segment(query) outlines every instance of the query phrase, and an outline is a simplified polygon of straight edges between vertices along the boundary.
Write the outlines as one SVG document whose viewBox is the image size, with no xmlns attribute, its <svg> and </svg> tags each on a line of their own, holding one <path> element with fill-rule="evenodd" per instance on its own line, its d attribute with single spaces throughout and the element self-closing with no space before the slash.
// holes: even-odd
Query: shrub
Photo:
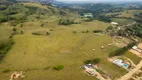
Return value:
<svg viewBox="0 0 142 80">
<path fill-rule="evenodd" d="M 48 32 L 46 32 L 46 35 L 50 35 L 50 33 Z"/>
<path fill-rule="evenodd" d="M 13 30 L 15 32 L 18 30 L 14 27 Z"/>
<path fill-rule="evenodd" d="M 62 65 L 58 65 L 52 68 L 55 70 L 60 70 L 64 69 L 64 66 Z"/>
<path fill-rule="evenodd" d="M 92 60 L 92 64 L 98 64 L 100 62 L 100 58 L 96 58 Z"/>
<path fill-rule="evenodd" d="M 82 31 L 82 33 L 85 33 L 85 31 Z"/>
<path fill-rule="evenodd" d="M 11 71 L 10 69 L 6 69 L 1 72 L 6 73 L 7 73 Z"/>
<path fill-rule="evenodd" d="M 73 31 L 73 33 L 77 33 L 77 31 Z"/>
<path fill-rule="evenodd" d="M 84 64 L 98 64 L 100 62 L 100 58 L 94 58 L 96 59 L 88 60 L 84 61 Z"/>
<path fill-rule="evenodd" d="M 89 33 L 89 30 L 86 30 L 86 33 Z"/>
<path fill-rule="evenodd" d="M 103 33 L 105 31 L 101 30 L 95 30 L 92 32 L 97 33 Z"/>
<path fill-rule="evenodd" d="M 46 70 L 50 69 L 49 65 L 48 67 L 45 67 L 44 70 Z"/>
<path fill-rule="evenodd" d="M 43 23 L 39 26 L 43 27 L 45 25 Z"/>
<path fill-rule="evenodd" d="M 23 27 L 23 24 L 20 24 L 20 27 Z"/>
<path fill-rule="evenodd" d="M 74 24 L 76 23 L 72 20 L 66 19 L 60 19 L 58 23 L 60 25 L 69 25 Z"/>
<path fill-rule="evenodd" d="M 24 34 L 24 31 L 21 31 L 21 34 Z"/>
<path fill-rule="evenodd" d="M 84 64 L 89 64 L 93 61 L 91 60 L 88 60 L 84 61 Z"/>
</svg>

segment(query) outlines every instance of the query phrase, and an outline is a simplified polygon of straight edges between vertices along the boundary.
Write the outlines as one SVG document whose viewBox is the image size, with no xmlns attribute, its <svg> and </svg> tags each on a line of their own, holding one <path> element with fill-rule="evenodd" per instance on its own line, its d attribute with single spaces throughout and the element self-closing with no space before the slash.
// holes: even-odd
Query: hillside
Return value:
<svg viewBox="0 0 142 80">
<path fill-rule="evenodd" d="M 142 24 L 140 23 L 142 15 L 141 10 L 134 9 L 134 10 L 124 7 L 127 4 L 106 4 L 102 3 L 88 4 L 52 4 L 48 3 L 48 5 L 44 0 L 40 3 L 41 0 L 35 0 L 21 1 L 15 2 L 15 0 L 3 0 L 0 4 L 0 80 L 119 80 L 122 76 L 122 80 L 126 80 L 124 77 L 128 75 L 129 80 L 134 77 L 139 78 L 142 73 L 142 68 L 141 61 L 142 57 L 141 53 L 136 54 L 141 51 L 142 47 L 139 43 L 141 43 L 142 39 Z M 122 13 L 117 17 L 118 13 Z M 138 18 L 139 22 L 135 19 Z M 52 3 L 52 0 L 48 1 Z M 131 16 L 133 18 L 128 18 Z M 139 72 L 138 74 L 135 72 Z M 134 13 L 139 12 L 136 14 Z M 137 48 L 137 50 L 134 49 Z"/>
</svg>

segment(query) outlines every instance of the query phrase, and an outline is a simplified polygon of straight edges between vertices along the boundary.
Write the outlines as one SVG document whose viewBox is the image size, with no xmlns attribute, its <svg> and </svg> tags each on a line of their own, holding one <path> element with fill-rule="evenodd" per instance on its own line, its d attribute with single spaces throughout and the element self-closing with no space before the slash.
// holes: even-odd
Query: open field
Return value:
<svg viewBox="0 0 142 80">
<path fill-rule="evenodd" d="M 125 56 L 132 60 L 136 65 L 140 62 L 141 58 L 134 54 L 128 51 L 126 52 L 125 52 L 124 56 Z"/>
<path fill-rule="evenodd" d="M 119 14 L 118 17 L 124 17 L 131 18 L 135 18 L 134 14 L 136 14 L 142 12 L 142 10 L 129 10 L 122 12 L 111 13 L 105 14 L 108 16 L 112 14 Z"/>
<path fill-rule="evenodd" d="M 31 22 L 26 22 L 23 27 L 18 27 L 18 30 L 23 30 L 25 34 L 20 34 L 15 36 L 14 39 L 16 43 L 13 47 L 8 53 L 1 64 L 0 65 L 1 70 L 0 71 L 0 76 L 1 80 L 9 80 L 9 75 L 10 77 L 11 72 L 17 71 L 21 71 L 21 70 L 25 72 L 26 76 L 25 80 L 39 80 L 37 79 L 44 80 L 87 80 L 87 79 L 91 80 L 95 80 L 95 78 L 87 75 L 82 72 L 84 71 L 80 68 L 84 61 L 89 59 L 100 58 L 101 60 L 100 65 L 99 63 L 99 68 L 113 77 L 113 79 L 122 75 L 126 73 L 126 71 L 107 61 L 108 55 L 108 53 L 118 48 L 114 46 L 108 46 L 109 43 L 112 43 L 112 38 L 107 35 L 97 35 L 92 33 L 93 30 L 103 30 L 107 28 L 110 24 L 105 23 L 97 21 L 93 21 L 93 22 L 84 23 L 80 24 L 75 24 L 67 26 L 60 26 L 55 23 L 45 24 L 44 27 L 40 27 L 41 22 L 35 22 L 37 23 Z M 39 32 L 46 31 L 50 33 L 50 35 L 32 35 L 33 32 L 37 32 L 38 30 Z M 57 65 L 64 65 L 64 69 L 60 71 L 53 70 L 52 68 Z M 12 71 L 7 73 L 2 73 L 3 69 L 4 71 L 5 69 L 9 69 Z M 101 46 L 105 46 L 105 50 L 101 49 Z M 43 69 L 47 67 L 52 67 L 47 70 Z M 87 31 L 86 30 L 90 31 L 87 33 L 83 33 L 83 31 Z M 95 51 L 91 50 L 95 48 Z M 76 33 L 73 32 L 76 31 Z"/>
<path fill-rule="evenodd" d="M 7 41 L 8 40 L 10 35 L 12 34 L 12 30 L 13 28 L 9 26 L 6 25 L 8 24 L 1 24 L 0 27 L 0 43 L 3 42 Z"/>
<path fill-rule="evenodd" d="M 120 24 L 125 25 L 134 23 L 134 20 L 128 19 L 123 19 L 117 18 L 113 18 L 111 19 L 115 22 L 118 22 Z"/>
</svg>

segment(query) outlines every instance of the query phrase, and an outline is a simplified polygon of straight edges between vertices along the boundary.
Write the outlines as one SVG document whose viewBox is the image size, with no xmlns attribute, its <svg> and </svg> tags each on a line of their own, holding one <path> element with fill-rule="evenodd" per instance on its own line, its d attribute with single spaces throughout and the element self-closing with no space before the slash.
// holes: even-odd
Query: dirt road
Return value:
<svg viewBox="0 0 142 80">
<path fill-rule="evenodd" d="M 117 80 L 129 80 L 132 76 L 134 74 L 138 71 L 139 71 L 142 66 L 142 59 L 138 65 L 137 64 L 135 68 L 129 71 L 129 73 L 127 73 L 127 74 L 123 76 L 119 79 Z"/>
</svg>

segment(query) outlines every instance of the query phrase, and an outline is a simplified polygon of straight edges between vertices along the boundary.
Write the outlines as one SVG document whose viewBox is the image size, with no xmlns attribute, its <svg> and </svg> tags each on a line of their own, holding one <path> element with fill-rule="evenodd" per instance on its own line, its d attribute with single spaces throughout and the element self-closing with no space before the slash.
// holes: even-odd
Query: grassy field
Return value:
<svg viewBox="0 0 142 80">
<path fill-rule="evenodd" d="M 99 63 L 99 68 L 104 71 L 110 75 L 114 78 L 118 77 L 126 73 L 126 71 L 107 61 L 108 55 L 108 53 L 118 48 L 114 46 L 108 46 L 109 43 L 112 43 L 112 38 L 106 35 L 97 35 L 92 33 L 93 30 L 103 30 L 107 28 L 110 24 L 105 23 L 97 21 L 93 21 L 93 22 L 84 23 L 80 24 L 75 24 L 67 26 L 60 26 L 55 23 L 48 23 L 43 26 L 45 27 L 40 27 L 41 22 L 26 22 L 23 27 L 18 27 L 18 30 L 23 30 L 25 34 L 20 34 L 15 36 L 14 39 L 16 43 L 13 47 L 8 53 L 1 64 L 0 65 L 1 70 L 0 71 L 0 76 L 1 80 L 9 80 L 9 77 L 12 72 L 17 71 L 21 71 L 21 70 L 25 72 L 26 76 L 25 80 L 76 80 L 97 80 L 93 77 L 89 76 L 82 71 L 81 66 L 85 60 L 97 58 L 101 59 L 100 65 Z M 33 32 L 37 32 L 38 30 L 39 32 L 46 31 L 50 33 L 50 35 L 32 35 Z M 64 65 L 64 69 L 60 71 L 53 70 L 53 67 L 57 65 Z M 2 71 L 7 69 L 11 70 L 10 72 L 6 73 L 2 73 Z M 101 50 L 101 46 L 105 46 L 105 50 Z M 90 33 L 85 33 L 82 31 L 86 31 L 87 29 Z M 51 67 L 47 70 L 45 70 L 46 67 Z M 95 51 L 91 50 L 95 48 Z M 73 32 L 76 31 L 76 33 Z"/>
<path fill-rule="evenodd" d="M 136 64 L 138 64 L 140 62 L 141 58 L 140 57 L 136 57 L 138 56 L 128 51 L 126 52 L 125 52 L 124 56 L 128 57 L 129 58 Z"/>
<path fill-rule="evenodd" d="M 113 14 L 121 14 L 119 15 L 117 16 L 119 17 L 124 17 L 131 18 L 135 18 L 134 14 L 136 14 L 140 12 L 142 12 L 142 10 L 129 10 L 122 12 L 110 13 L 106 14 L 107 16 Z"/>
<path fill-rule="evenodd" d="M 8 41 L 9 37 L 12 33 L 12 29 L 14 29 L 6 24 L 1 24 L 0 27 L 0 43 L 3 42 Z"/>
<path fill-rule="evenodd" d="M 134 23 L 134 20 L 130 19 L 123 19 L 117 18 L 113 18 L 111 19 L 115 22 L 118 22 L 120 24 L 125 25 Z"/>
</svg>

